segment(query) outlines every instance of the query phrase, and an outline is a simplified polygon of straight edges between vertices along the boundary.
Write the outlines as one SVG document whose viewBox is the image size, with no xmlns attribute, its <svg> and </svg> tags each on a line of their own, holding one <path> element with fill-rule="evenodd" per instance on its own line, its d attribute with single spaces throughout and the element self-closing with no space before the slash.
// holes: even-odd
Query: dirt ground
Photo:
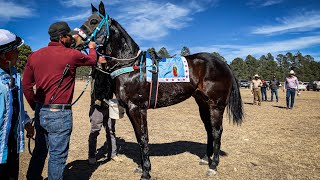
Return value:
<svg viewBox="0 0 320 180">
<path fill-rule="evenodd" d="M 297 180 L 308 179 L 320 179 L 320 92 L 306 91 L 301 93 L 301 97 L 296 97 L 295 107 L 292 111 L 285 108 L 285 94 L 279 90 L 280 102 L 263 102 L 262 106 L 251 105 L 253 97 L 248 89 L 241 89 L 242 98 L 244 103 L 245 119 L 241 127 L 229 123 L 228 117 L 224 115 L 224 131 L 222 137 L 222 151 L 226 153 L 221 159 L 217 175 L 210 177 L 206 177 L 207 166 L 199 164 L 199 160 L 205 154 L 206 146 L 206 132 L 200 119 L 197 106 L 193 98 L 174 106 L 148 111 L 148 119 L 150 146 L 150 156 L 152 167 L 151 175 L 153 179 L 224 179 L 241 179 L 245 180 L 250 179 L 293 179 Z M 89 90 L 87 90 L 81 99 L 73 107 L 73 120 L 74 124 L 66 170 L 64 179 L 70 180 L 131 179 L 140 179 L 140 174 L 134 173 L 139 157 L 139 151 L 131 124 L 127 117 L 117 121 L 116 132 L 120 149 L 119 155 L 123 160 L 123 162 L 106 161 L 101 158 L 97 166 L 89 166 L 87 162 L 88 136 L 90 128 L 88 113 L 88 109 L 90 101 Z M 27 149 L 20 157 L 20 178 L 24 180 L 30 157 Z M 79 96 L 86 83 L 79 80 L 76 84 L 75 97 Z M 103 154 L 103 145 L 105 141 L 105 134 L 102 130 L 98 140 L 98 146 Z M 47 177 L 47 163 L 42 176 Z M 27 110 L 31 112 L 30 107 L 26 104 Z M 267 95 L 270 101 L 270 90 Z"/>
</svg>

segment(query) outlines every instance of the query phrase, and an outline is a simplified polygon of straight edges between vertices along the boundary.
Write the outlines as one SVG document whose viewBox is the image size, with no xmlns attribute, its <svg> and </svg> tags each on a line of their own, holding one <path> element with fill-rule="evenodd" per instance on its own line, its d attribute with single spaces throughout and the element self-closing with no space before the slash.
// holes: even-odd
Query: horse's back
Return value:
<svg viewBox="0 0 320 180">
<path fill-rule="evenodd" d="M 190 82 L 182 82 L 164 83 L 160 83 L 159 88 L 159 94 L 157 107 L 164 107 L 172 105 L 180 102 L 192 96 L 196 92 L 203 92 L 204 96 L 209 96 L 213 98 L 221 98 L 224 100 L 226 100 L 231 90 L 233 78 L 232 72 L 226 63 L 217 57 L 212 54 L 208 53 L 199 53 L 186 56 L 185 57 L 188 63 L 190 79 Z"/>
<path fill-rule="evenodd" d="M 232 72 L 228 65 L 228 64 L 218 57 L 210 53 L 202 52 L 186 56 L 185 57 L 187 60 L 190 70 L 190 78 L 193 74 L 193 76 L 201 76 L 201 75 L 205 78 L 209 80 L 215 80 L 213 81 L 222 80 L 229 80 L 231 81 L 233 77 Z"/>
</svg>

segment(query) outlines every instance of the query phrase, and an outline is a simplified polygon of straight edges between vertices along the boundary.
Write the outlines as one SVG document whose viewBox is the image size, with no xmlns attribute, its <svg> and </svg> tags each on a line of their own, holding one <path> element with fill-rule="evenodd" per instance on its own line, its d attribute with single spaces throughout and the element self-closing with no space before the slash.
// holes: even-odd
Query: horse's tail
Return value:
<svg viewBox="0 0 320 180">
<path fill-rule="evenodd" d="M 237 79 L 234 75 L 231 69 L 230 70 L 232 74 L 232 89 L 230 95 L 228 104 L 227 109 L 228 114 L 230 119 L 232 116 L 233 122 L 234 123 L 236 123 L 238 125 L 242 123 L 244 116 L 242 99 L 241 98 L 240 89 L 239 84 Z"/>
</svg>

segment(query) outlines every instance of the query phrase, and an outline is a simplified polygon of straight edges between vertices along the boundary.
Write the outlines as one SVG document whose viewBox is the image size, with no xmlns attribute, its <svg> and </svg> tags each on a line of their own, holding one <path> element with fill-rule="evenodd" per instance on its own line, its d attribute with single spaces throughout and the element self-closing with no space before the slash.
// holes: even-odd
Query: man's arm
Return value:
<svg viewBox="0 0 320 180">
<path fill-rule="evenodd" d="M 78 51 L 75 51 L 76 55 L 77 63 L 78 61 L 77 65 L 80 66 L 91 66 L 96 65 L 97 60 L 97 56 L 96 49 L 95 51 L 96 46 L 95 42 L 90 42 L 88 45 L 89 49 L 89 53 L 90 54 L 86 55 Z"/>
<path fill-rule="evenodd" d="M 25 122 L 24 127 L 27 132 L 27 138 L 32 138 L 34 135 L 34 126 L 32 126 L 32 121 L 27 113 L 27 111 L 25 111 Z"/>
<path fill-rule="evenodd" d="M 32 109 L 35 110 L 36 103 L 35 100 L 35 95 L 33 89 L 33 88 L 35 84 L 34 76 L 33 71 L 30 66 L 29 59 L 28 61 L 25 68 L 22 80 L 23 92 L 25 96 L 25 97 L 29 104 Z M 30 55 L 28 59 L 32 56 Z"/>
<path fill-rule="evenodd" d="M 297 87 L 297 91 L 299 94 L 299 82 L 297 78 L 296 78 L 295 82 Z"/>
</svg>

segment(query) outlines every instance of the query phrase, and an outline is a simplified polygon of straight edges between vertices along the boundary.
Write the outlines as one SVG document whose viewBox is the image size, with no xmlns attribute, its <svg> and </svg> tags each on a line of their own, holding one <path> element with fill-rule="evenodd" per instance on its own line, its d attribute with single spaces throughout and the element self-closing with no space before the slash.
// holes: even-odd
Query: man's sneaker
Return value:
<svg viewBox="0 0 320 180">
<path fill-rule="evenodd" d="M 88 162 L 90 165 L 95 165 L 97 162 L 96 158 L 90 158 L 89 157 Z"/>
<path fill-rule="evenodd" d="M 116 162 L 122 162 L 123 161 L 120 157 L 116 156 L 114 156 L 110 159 Z"/>
</svg>

